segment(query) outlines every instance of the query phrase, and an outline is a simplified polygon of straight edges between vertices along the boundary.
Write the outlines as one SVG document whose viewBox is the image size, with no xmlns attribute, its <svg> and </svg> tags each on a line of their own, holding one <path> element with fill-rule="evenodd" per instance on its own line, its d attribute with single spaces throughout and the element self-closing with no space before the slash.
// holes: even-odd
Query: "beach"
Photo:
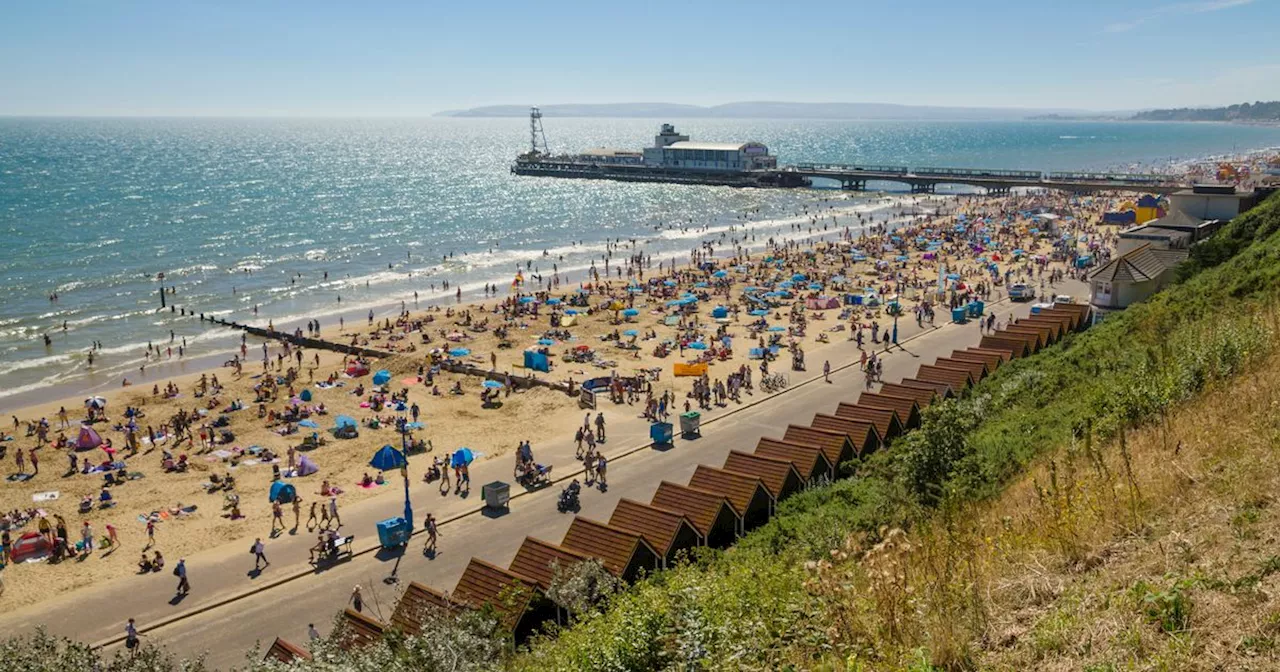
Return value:
<svg viewBox="0 0 1280 672">
<path fill-rule="evenodd" d="M 1019 279 L 1038 286 L 1081 254 L 1104 255 L 1116 229 L 1096 225 L 1102 214 L 1128 197 L 1022 194 L 1004 198 L 896 197 L 897 209 L 882 233 L 858 228 L 857 216 L 841 212 L 838 198 L 811 212 L 800 212 L 789 230 L 755 241 L 746 227 L 697 233 L 685 259 L 650 259 L 624 240 L 606 252 L 590 276 L 557 284 L 553 275 L 525 273 L 484 296 L 405 307 L 405 313 L 321 325 L 319 338 L 397 354 L 368 364 L 364 375 L 347 375 L 353 358 L 314 348 L 286 353 L 281 342 L 267 343 L 268 378 L 285 381 L 259 405 L 264 341 L 247 337 L 242 377 L 228 367 L 119 387 L 104 393 L 107 420 L 92 425 L 116 452 L 109 459 L 100 446 L 81 451 L 55 449 L 59 434 L 76 443 L 85 409 L 83 396 L 20 409 L 15 439 L 5 442 L 10 472 L 17 472 L 14 453 L 41 443 L 26 433 L 27 422 L 49 422 L 49 442 L 38 448 L 40 474 L 0 488 L 0 510 L 42 509 L 49 517 L 62 516 L 75 539 L 84 520 L 99 538 L 113 525 L 122 544 L 117 552 L 94 551 L 83 561 L 17 563 L 6 570 L 6 604 L 31 605 L 75 589 L 135 573 L 149 518 L 155 518 L 155 547 L 171 563 L 188 553 L 249 542 L 270 531 L 273 466 L 289 472 L 289 452 L 313 432 L 325 445 L 294 453 L 319 467 L 314 474 L 285 479 L 301 495 L 300 522 L 304 528 L 312 502 L 323 504 L 322 483 L 339 488 L 339 507 L 375 496 L 398 497 L 397 485 L 363 487 L 370 456 L 383 445 L 402 445 L 395 423 L 418 406 L 423 427 L 409 431 L 411 441 L 431 442 L 426 458 L 413 458 L 415 481 L 432 461 L 469 447 L 478 460 L 511 460 L 519 441 L 538 446 L 571 444 L 586 412 L 575 398 L 549 387 L 497 387 L 493 403 L 481 403 L 484 377 L 440 371 L 423 381 L 432 361 L 471 364 L 501 382 L 507 374 L 578 386 L 588 379 L 642 380 L 615 405 L 603 391 L 593 414 L 640 416 L 667 397 L 666 417 L 707 404 L 730 406 L 758 397 L 762 362 L 750 350 L 779 347 L 767 370 L 787 375 L 799 351 L 809 372 L 823 370 L 823 342 L 848 341 L 858 330 L 866 341 L 888 339 L 893 322 L 884 309 L 895 298 L 903 310 L 898 322 L 912 323 L 928 301 L 938 322 L 947 320 L 946 302 L 971 295 L 995 299 Z M 113 506 L 99 509 L 104 473 L 66 475 L 69 457 L 124 460 L 126 473 L 144 476 L 110 488 Z M 191 441 L 145 441 L 181 411 L 193 417 Z M 139 452 L 130 456 L 122 425 L 126 408 L 138 409 Z M 358 438 L 338 440 L 330 430 L 342 414 L 358 422 Z M 313 428 L 268 420 L 292 407 L 305 409 Z M 524 367 L 527 348 L 544 349 L 551 371 L 533 372 Z M 675 365 L 707 364 L 706 376 L 673 377 Z M 205 492 L 214 475 L 234 475 L 235 489 Z M 202 428 L 208 436 L 229 430 L 235 438 L 212 446 L 199 439 Z M 376 394 L 372 377 L 383 369 L 390 373 L 385 394 Z M 164 471 L 165 453 L 176 463 L 186 456 L 186 471 Z M 976 226 L 990 241 L 980 252 L 970 243 Z M 876 306 L 848 304 L 843 296 L 875 297 Z M 232 520 L 228 494 L 238 494 L 240 517 Z M 33 502 L 32 496 L 53 491 L 58 499 Z M 277 462 L 264 461 L 256 448 L 271 450 Z M 85 496 L 93 502 L 89 514 L 78 513 Z M 286 505 L 283 520 L 292 529 L 294 512 Z M 67 408 L 68 427 L 60 427 L 59 409 Z M 934 294 L 944 266 L 943 295 Z M 745 372 L 757 385 L 743 390 Z M 34 520 L 12 534 L 35 529 Z M 211 392 L 215 374 L 222 391 Z M 279 427 L 298 430 L 281 437 Z M 223 415 L 226 427 L 211 427 Z"/>
</svg>

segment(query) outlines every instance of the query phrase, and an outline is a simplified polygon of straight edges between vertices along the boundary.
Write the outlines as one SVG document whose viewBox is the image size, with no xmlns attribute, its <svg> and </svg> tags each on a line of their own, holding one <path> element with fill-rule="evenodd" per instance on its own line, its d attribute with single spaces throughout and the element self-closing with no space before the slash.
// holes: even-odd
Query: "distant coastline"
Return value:
<svg viewBox="0 0 1280 672">
<path fill-rule="evenodd" d="M 1104 115 L 1111 116 L 1132 114 L 1127 112 L 1102 112 L 1085 110 L 1059 109 L 918 106 L 880 103 L 807 103 L 752 101 L 709 106 L 664 103 L 558 104 L 539 106 L 546 117 L 706 119 L 809 119 L 813 120 L 998 121 L 1022 120 L 1047 115 L 1078 116 Z M 458 110 L 442 111 L 433 116 L 444 117 L 523 117 L 528 115 L 529 105 L 495 105 Z"/>
</svg>

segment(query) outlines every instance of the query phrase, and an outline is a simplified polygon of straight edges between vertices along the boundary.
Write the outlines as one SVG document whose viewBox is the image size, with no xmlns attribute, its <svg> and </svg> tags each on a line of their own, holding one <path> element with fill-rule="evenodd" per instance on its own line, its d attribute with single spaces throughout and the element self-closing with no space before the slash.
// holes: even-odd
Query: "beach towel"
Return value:
<svg viewBox="0 0 1280 672">
<path fill-rule="evenodd" d="M 47 491 L 45 492 L 37 493 L 33 494 L 32 498 L 33 502 L 44 502 L 57 500 L 60 495 L 60 491 Z"/>
<path fill-rule="evenodd" d="M 32 478 L 34 474 L 10 474 L 7 478 L 8 481 L 13 482 L 24 482 Z"/>
</svg>

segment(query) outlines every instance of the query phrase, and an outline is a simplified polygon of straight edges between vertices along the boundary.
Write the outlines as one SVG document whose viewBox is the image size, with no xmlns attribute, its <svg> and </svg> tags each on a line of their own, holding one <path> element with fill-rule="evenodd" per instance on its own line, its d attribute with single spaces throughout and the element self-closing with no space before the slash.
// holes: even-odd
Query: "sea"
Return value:
<svg viewBox="0 0 1280 672">
<path fill-rule="evenodd" d="M 600 259 L 609 241 L 636 240 L 656 260 L 687 259 L 689 249 L 749 220 L 758 240 L 807 220 L 801 213 L 839 194 L 831 189 L 779 190 L 590 181 L 514 176 L 509 169 L 514 157 L 530 147 L 527 119 L 180 119 L 0 118 L 0 410 L 119 386 L 122 377 L 148 384 L 167 375 L 217 366 L 239 345 L 239 334 L 160 307 L 160 287 L 172 287 L 165 303 L 185 310 L 254 324 L 290 326 L 314 319 L 331 335 L 339 320 L 363 320 L 371 309 L 380 317 L 407 307 L 445 299 L 443 280 L 475 297 L 487 282 L 508 286 L 519 267 L 549 277 L 553 267 L 570 277 Z M 1039 121 L 994 122 L 576 119 L 546 118 L 544 135 L 551 152 L 572 152 L 595 147 L 641 148 L 669 121 L 698 141 L 764 141 L 782 163 L 816 162 L 1048 170 L 1154 171 L 1206 157 L 1280 146 L 1280 127 L 1213 124 Z M 894 199 L 868 194 L 860 209 L 869 219 L 890 213 Z M 166 349 L 165 363 L 139 372 L 148 344 Z M 100 342 L 92 368 L 86 353 Z"/>
</svg>

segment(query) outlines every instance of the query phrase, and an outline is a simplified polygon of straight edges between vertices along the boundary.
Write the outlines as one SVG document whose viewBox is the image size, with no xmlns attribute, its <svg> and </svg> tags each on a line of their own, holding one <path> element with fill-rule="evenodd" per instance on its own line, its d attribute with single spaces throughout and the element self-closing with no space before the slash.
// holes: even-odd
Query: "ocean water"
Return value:
<svg viewBox="0 0 1280 672">
<path fill-rule="evenodd" d="M 352 315 L 407 300 L 439 298 L 442 279 L 474 292 L 486 282 L 508 283 L 518 266 L 531 261 L 538 270 L 581 268 L 600 256 L 608 239 L 641 239 L 654 258 L 684 258 L 699 239 L 750 216 L 762 232 L 784 229 L 798 211 L 832 194 L 818 190 L 777 191 L 516 177 L 507 168 L 528 143 L 528 122 L 516 119 L 319 120 L 102 119 L 0 119 L 0 409 L 20 406 L 33 390 L 86 390 L 118 383 L 124 372 L 136 372 L 147 342 L 168 346 L 171 331 L 188 342 L 188 358 L 231 350 L 239 336 L 159 308 L 157 272 L 177 293 L 168 300 L 187 309 L 249 322 L 287 324 L 316 317 L 331 328 L 339 310 Z M 1225 125 L 1056 122 L 847 122 L 734 120 L 673 121 L 681 131 L 707 141 L 760 140 L 784 163 L 808 161 L 1057 170 L 1093 169 L 1150 170 L 1184 159 L 1280 145 L 1280 128 Z M 601 146 L 636 148 L 649 144 L 661 120 L 545 119 L 548 142 L 555 153 Z M 95 339 L 104 345 L 91 372 L 85 354 Z M 678 222 L 712 228 L 708 231 L 655 228 Z"/>
</svg>

